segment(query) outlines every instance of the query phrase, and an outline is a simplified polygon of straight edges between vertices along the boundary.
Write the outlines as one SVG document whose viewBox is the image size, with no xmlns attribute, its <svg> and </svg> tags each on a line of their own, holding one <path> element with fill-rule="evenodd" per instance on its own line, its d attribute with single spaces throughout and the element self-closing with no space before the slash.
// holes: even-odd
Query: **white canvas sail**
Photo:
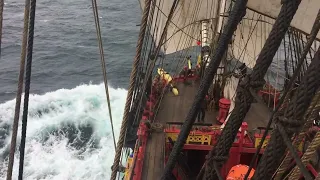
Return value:
<svg viewBox="0 0 320 180">
<path fill-rule="evenodd" d="M 272 28 L 273 23 L 274 23 L 272 19 L 264 17 L 259 14 L 249 10 L 248 9 L 246 15 L 238 26 L 237 30 L 234 34 L 233 44 L 231 49 L 230 47 L 230 56 L 246 64 L 248 68 L 253 68 L 255 64 L 257 58 Z"/>
<path fill-rule="evenodd" d="M 180 0 L 175 12 L 167 34 L 167 39 L 163 49 L 167 55 L 168 54 L 196 45 L 197 40 L 201 40 L 201 20 L 208 19 L 210 20 L 209 30 L 213 32 L 214 27 L 212 27 L 214 20 L 218 20 L 218 32 L 223 28 L 222 19 L 223 16 L 228 16 L 227 12 L 231 0 L 220 0 L 220 9 L 218 6 L 218 0 Z M 264 44 L 281 9 L 281 0 L 249 0 L 247 5 L 248 9 L 246 15 L 238 26 L 237 30 L 234 34 L 233 41 L 228 56 L 245 63 L 249 68 L 253 68 L 257 58 Z M 320 8 L 320 4 L 319 0 L 302 0 L 298 10 L 291 24 L 295 28 L 309 35 L 317 14 Z M 174 0 L 153 0 L 156 4 L 151 32 L 155 31 L 154 35 L 154 39 L 157 45 L 171 7 Z M 233 77 L 229 78 L 224 90 L 225 97 L 229 99 L 234 100 L 238 81 Z M 140 4 L 144 9 L 144 0 L 140 0 Z M 231 110 L 234 108 L 234 101 L 232 101 Z M 318 33 L 317 38 L 320 39 L 320 33 Z"/>
<path fill-rule="evenodd" d="M 167 32 L 167 39 L 164 48 L 166 54 L 170 54 L 175 52 L 181 50 L 197 45 L 197 41 L 202 39 L 201 38 L 200 34 L 201 30 L 201 20 L 210 20 L 209 28 L 212 29 L 212 25 L 211 24 L 218 13 L 215 12 L 218 10 L 218 0 L 180 0 L 178 5 L 174 13 L 174 15 Z M 155 31 L 154 38 L 157 45 L 161 35 L 173 2 L 173 0 L 153 0 L 156 4 L 151 31 L 151 33 Z M 143 9 L 144 7 L 144 0 L 140 0 L 140 3 Z"/>
<path fill-rule="evenodd" d="M 311 30 L 315 19 L 318 12 L 320 8 L 320 1 L 318 0 L 302 0 L 291 24 L 291 26 L 295 27 L 303 32 L 310 33 Z M 273 18 L 277 18 L 281 8 L 281 0 L 249 0 L 247 6 L 249 8 L 260 13 L 267 15 Z M 317 38 L 320 39 L 320 33 L 318 33 Z"/>
<path fill-rule="evenodd" d="M 264 44 L 271 31 L 273 25 L 280 11 L 281 5 L 281 0 L 272 0 L 268 1 L 260 0 L 249 0 L 247 5 L 248 9 L 245 16 L 239 25 L 234 35 L 232 46 L 229 50 L 229 56 L 234 59 L 236 59 L 246 64 L 249 68 L 253 68 L 256 62 L 256 60 L 263 47 Z M 298 10 L 291 24 L 295 28 L 307 34 L 311 33 L 311 29 L 320 7 L 320 2 L 317 0 L 302 0 Z M 230 77 L 227 81 L 224 91 L 225 98 L 231 99 L 230 113 L 233 110 L 235 102 L 234 103 L 237 86 L 239 81 L 234 77 Z M 320 34 L 319 32 L 317 37 L 318 39 Z"/>
<path fill-rule="evenodd" d="M 225 5 L 224 1 L 220 0 L 221 8 L 218 8 L 218 0 L 180 0 L 169 28 L 168 27 L 167 39 L 169 39 L 165 44 L 165 53 L 168 54 L 187 48 L 191 46 L 196 46 L 196 41 L 200 40 L 201 20 L 206 19 L 212 20 L 220 17 L 214 17 L 220 13 L 216 13 L 220 9 L 224 9 Z M 310 33 L 311 29 L 320 6 L 319 0 L 302 0 L 298 10 L 291 24 L 294 27 L 306 33 Z M 153 0 L 156 4 L 151 32 L 155 31 L 154 38 L 157 43 L 158 43 L 164 26 L 171 7 L 174 0 Z M 247 6 L 248 8 L 274 19 L 278 16 L 281 6 L 281 0 L 271 0 L 267 1 L 263 0 L 249 0 Z M 256 52 L 260 52 L 261 47 L 249 47 L 253 45 L 248 44 L 248 50 L 256 49 L 255 52 L 245 52 L 243 57 L 253 57 L 258 56 Z M 249 19 L 242 22 L 248 24 L 248 28 L 243 27 L 242 32 L 245 35 L 250 35 L 249 31 L 251 20 Z M 256 28 L 258 29 L 253 33 L 259 33 L 262 35 L 266 35 L 261 30 L 269 28 L 259 23 Z M 144 8 L 144 0 L 140 0 L 141 7 Z M 247 11 L 247 16 L 252 16 L 253 14 L 249 10 L 250 15 Z M 221 20 L 217 25 L 221 28 Z M 320 33 L 318 33 L 317 38 L 320 39 Z M 250 64 L 250 68 L 254 66 L 254 64 Z M 256 44 L 256 46 L 261 46 L 260 44 Z M 239 33 L 238 29 L 236 33 Z M 240 36 L 236 36 L 238 39 Z"/>
<path fill-rule="evenodd" d="M 237 60 L 243 63 L 245 63 L 248 68 L 252 68 L 256 65 L 256 60 L 270 32 L 272 28 L 274 21 L 273 19 L 264 17 L 259 14 L 254 12 L 250 10 L 247 10 L 246 14 L 238 26 L 233 36 L 232 43 L 229 48 L 228 56 L 227 60 Z M 226 79 L 226 83 L 224 89 L 224 97 L 231 100 L 231 104 L 229 112 L 231 112 L 235 105 L 236 90 L 239 82 L 238 78 L 234 76 L 231 76 Z M 235 64 L 237 65 L 231 69 L 234 69 L 242 64 Z"/>
</svg>

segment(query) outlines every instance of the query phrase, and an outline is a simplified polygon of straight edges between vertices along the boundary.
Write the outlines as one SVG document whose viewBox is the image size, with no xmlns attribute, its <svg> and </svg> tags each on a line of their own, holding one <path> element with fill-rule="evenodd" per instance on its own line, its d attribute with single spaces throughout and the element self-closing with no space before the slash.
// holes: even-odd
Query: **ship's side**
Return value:
<svg viewBox="0 0 320 180">
<path fill-rule="evenodd" d="M 127 174 L 131 174 L 124 179 L 136 179 L 157 179 L 162 175 L 164 166 L 171 151 L 172 145 L 176 140 L 187 113 L 194 99 L 194 95 L 199 87 L 199 80 L 194 78 L 183 82 L 178 82 L 184 78 L 176 77 L 176 86 L 180 95 L 175 95 L 170 91 L 165 93 L 163 98 L 157 115 L 152 122 L 148 121 L 142 121 L 138 131 L 139 143 L 142 143 L 142 148 L 138 149 L 131 154 L 133 154 L 131 162 L 136 162 L 127 164 Z M 221 125 L 218 120 L 220 115 L 226 117 L 228 110 L 222 107 L 219 113 L 215 108 L 211 109 L 207 109 L 204 122 L 197 122 L 193 127 L 184 147 L 173 174 L 178 179 L 194 179 L 200 171 L 202 166 L 205 161 L 205 157 L 215 144 L 221 131 Z M 239 164 L 248 164 L 255 152 L 255 148 L 259 142 L 259 138 L 262 132 L 261 129 L 254 131 L 253 129 L 257 127 L 265 127 L 270 113 L 269 108 L 264 104 L 254 102 L 243 124 L 242 129 L 239 133 L 230 152 L 232 156 L 225 167 L 224 174 L 232 167 Z M 162 98 L 155 94 L 150 95 L 154 97 L 153 105 Z M 142 120 L 154 119 L 147 112 Z M 146 107 L 145 112 L 149 111 L 149 107 Z"/>
</svg>

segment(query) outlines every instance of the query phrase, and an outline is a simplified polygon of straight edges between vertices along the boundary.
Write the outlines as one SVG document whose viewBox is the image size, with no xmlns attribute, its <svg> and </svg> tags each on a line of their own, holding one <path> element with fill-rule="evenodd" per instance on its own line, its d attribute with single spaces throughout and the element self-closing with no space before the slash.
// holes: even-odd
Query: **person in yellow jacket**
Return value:
<svg viewBox="0 0 320 180">
<path fill-rule="evenodd" d="M 164 80 L 165 80 L 167 88 L 168 86 L 170 90 L 174 95 L 179 95 L 178 89 L 173 85 L 174 83 L 173 84 L 173 79 L 170 74 L 165 71 L 163 70 L 165 69 L 159 68 L 158 69 L 158 73 L 161 79 Z"/>
<path fill-rule="evenodd" d="M 201 74 L 202 59 L 201 55 L 202 54 L 198 55 L 196 68 L 196 72 L 199 77 Z"/>
<path fill-rule="evenodd" d="M 197 68 L 200 68 L 202 63 L 202 60 L 201 55 L 198 55 L 197 62 Z"/>
<path fill-rule="evenodd" d="M 191 56 L 187 57 L 187 65 L 188 65 L 186 70 L 185 68 L 185 77 L 186 77 L 192 74 L 192 67 Z"/>
</svg>

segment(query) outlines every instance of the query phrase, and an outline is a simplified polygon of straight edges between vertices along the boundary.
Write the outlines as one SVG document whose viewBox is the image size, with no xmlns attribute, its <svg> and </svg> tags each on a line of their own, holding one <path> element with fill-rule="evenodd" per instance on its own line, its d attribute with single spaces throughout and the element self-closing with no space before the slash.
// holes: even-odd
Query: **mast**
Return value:
<svg viewBox="0 0 320 180">
<path fill-rule="evenodd" d="M 202 49 L 201 49 L 203 61 L 203 65 L 204 63 L 206 67 L 209 65 L 210 61 L 210 57 L 209 56 L 210 52 L 210 48 L 209 31 L 209 20 L 204 20 L 202 21 L 201 22 L 201 43 Z"/>
<path fill-rule="evenodd" d="M 170 54 L 196 46 L 196 40 L 201 39 L 202 55 L 207 71 L 211 70 L 210 74 L 218 72 L 212 70 L 213 66 L 210 67 L 214 62 L 214 69 L 219 67 L 220 63 L 212 61 L 211 57 L 218 61 L 222 58 L 221 55 L 222 50 L 218 47 L 215 53 L 210 54 L 210 49 L 214 48 L 216 33 L 222 29 L 223 24 L 222 20 L 224 16 L 228 17 L 228 14 L 221 16 L 224 11 L 227 0 L 220 1 L 214 0 L 205 0 L 209 2 L 202 4 L 195 0 L 184 0 L 179 3 L 175 14 L 171 21 L 165 36 L 165 41 L 162 45 L 161 50 L 164 50 L 164 55 Z M 263 48 L 272 27 L 280 11 L 280 0 L 271 0 L 270 5 L 263 7 L 267 3 L 262 0 L 248 0 L 248 5 L 249 9 L 247 14 L 232 37 L 232 48 L 228 49 L 228 57 L 235 60 L 246 63 L 249 68 L 254 68 L 261 49 L 263 53 L 268 54 L 267 58 L 260 55 L 259 59 L 267 59 L 265 64 L 272 63 L 273 57 L 277 51 L 278 47 L 274 46 L 271 52 L 272 56 L 266 52 L 266 48 Z M 165 176 L 169 174 L 176 160 L 175 154 L 181 150 L 181 145 L 189 133 L 188 128 L 192 127 L 193 116 L 202 97 L 207 90 L 207 84 L 201 83 L 198 94 L 192 108 L 189 113 L 186 121 L 171 154 L 165 170 Z M 151 23 L 151 31 L 154 30 L 153 39 L 159 45 L 159 38 L 162 33 L 163 27 L 167 19 L 171 2 L 167 1 L 155 0 L 160 13 L 154 16 L 156 20 Z M 308 23 L 301 23 L 305 17 L 299 8 L 295 17 L 301 21 L 299 23 L 295 18 L 291 23 L 287 21 L 285 23 L 286 26 L 292 25 L 301 32 L 309 27 Z M 232 79 L 230 84 L 225 87 L 224 92 L 229 91 L 227 98 L 232 99 L 237 89 L 239 78 L 237 82 Z M 254 73 L 259 77 L 255 79 L 257 84 L 261 87 L 264 84 L 256 79 L 263 80 L 267 70 L 265 66 L 262 73 L 257 75 L 257 68 Z M 210 13 L 209 4 L 217 3 L 219 7 L 213 14 L 217 14 L 206 16 Z M 303 1 L 300 7 L 309 7 L 310 1 L 315 7 L 319 7 L 315 0 L 310 0 L 309 2 Z M 226 131 L 234 131 L 240 129 L 235 126 L 231 128 L 229 123 Z M 212 17 L 216 18 L 214 30 L 210 27 L 210 23 L 213 23 Z M 249 95 L 243 92 L 237 98 L 243 101 L 243 96 Z M 281 39 L 278 37 L 276 44 L 281 44 Z M 244 115 L 249 106 L 244 107 L 245 111 L 241 111 Z M 209 75 L 204 76 L 206 82 L 208 81 Z M 210 40 L 210 34 L 212 34 L 213 44 Z M 186 56 L 181 53 L 180 57 L 184 58 Z M 202 36 L 199 39 L 199 30 Z M 227 50 L 228 45 L 222 49 Z M 265 7 L 270 7 L 267 12 Z M 220 138 L 220 143 L 225 139 Z M 289 1 L 283 1 L 286 5 Z M 281 32 L 281 35 L 285 36 L 285 33 Z M 311 8 L 312 13 L 315 8 Z M 254 35 L 256 39 L 250 37 Z M 237 117 L 239 121 L 242 117 Z M 259 42 L 256 38 L 260 37 Z M 245 89 L 243 86 L 239 88 Z M 208 86 L 212 85 L 212 82 Z"/>
<path fill-rule="evenodd" d="M 176 142 L 175 143 L 166 165 L 161 179 L 168 179 L 176 163 L 178 157 L 177 156 L 181 151 L 185 141 L 189 134 L 193 124 L 195 120 L 196 115 L 199 109 L 198 108 L 206 95 L 214 77 L 216 73 L 221 60 L 223 55 L 224 54 L 231 39 L 232 35 L 241 19 L 245 14 L 245 9 L 247 1 L 245 0 L 238 0 L 235 5 L 229 19 L 227 25 L 224 29 L 224 31 L 219 40 L 216 53 L 212 55 L 213 59 L 210 63 L 202 80 L 201 81 L 199 89 L 192 106 L 183 125 Z"/>
</svg>

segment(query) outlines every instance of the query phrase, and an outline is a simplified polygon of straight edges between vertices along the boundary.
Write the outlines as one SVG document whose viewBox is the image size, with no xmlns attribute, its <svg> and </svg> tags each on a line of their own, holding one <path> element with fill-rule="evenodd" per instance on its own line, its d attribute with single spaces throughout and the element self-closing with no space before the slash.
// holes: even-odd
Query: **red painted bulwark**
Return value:
<svg viewBox="0 0 320 180">
<path fill-rule="evenodd" d="M 243 122 L 241 128 L 241 132 L 238 132 L 237 136 L 230 151 L 228 160 L 221 170 L 221 174 L 225 179 L 231 168 L 239 164 L 246 164 L 250 163 L 251 159 L 256 151 L 254 140 L 244 133 L 248 130 L 248 126 L 246 122 Z M 220 128 L 214 127 L 209 127 L 205 126 L 203 128 L 191 129 L 190 135 L 211 135 L 211 143 L 203 145 L 204 144 L 185 144 L 183 148 L 184 150 L 188 150 L 211 151 L 214 146 L 221 132 Z M 171 135 L 174 134 L 178 135 L 180 133 L 180 129 L 176 126 L 170 124 L 165 130 L 166 133 Z M 172 148 L 171 144 L 167 143 L 166 146 L 166 155 L 170 154 Z M 264 151 L 263 149 L 260 152 L 261 155 Z"/>
<path fill-rule="evenodd" d="M 138 138 L 136 146 L 140 145 L 134 153 L 134 168 L 130 172 L 133 180 L 141 180 L 142 178 L 143 165 L 149 133 L 148 125 L 145 123 L 150 123 L 150 121 L 154 115 L 154 107 L 158 100 L 165 85 L 165 83 L 155 79 L 152 86 L 152 90 L 145 107 L 140 125 L 137 134 Z M 255 139 L 251 139 L 247 134 L 245 134 L 248 129 L 248 124 L 244 122 L 241 127 L 241 132 L 238 133 L 230 151 L 228 160 L 221 169 L 221 173 L 224 179 L 226 177 L 232 167 L 239 164 L 248 164 L 256 151 L 255 144 Z M 190 134 L 195 136 L 190 138 L 200 137 L 201 141 L 195 142 L 191 140 L 184 145 L 183 150 L 187 151 L 189 150 L 210 151 L 215 145 L 221 133 L 221 130 L 219 126 L 205 126 L 201 127 L 197 126 L 191 130 Z M 219 102 L 220 110 L 217 119 L 220 121 L 224 121 L 229 110 L 230 104 L 230 100 L 222 98 Z M 169 136 L 176 138 L 180 132 L 180 127 L 173 125 L 168 125 L 165 129 L 165 133 Z M 197 72 L 193 69 L 192 73 L 186 77 L 180 75 L 173 78 L 176 81 L 194 80 L 198 79 Z M 173 146 L 168 142 L 165 145 L 165 159 L 164 157 L 165 164 Z M 177 169 L 175 168 L 173 172 L 177 179 L 184 179 L 179 174 Z M 258 138 L 263 134 L 259 133 L 255 133 L 253 138 Z M 314 167 L 308 167 L 311 172 L 314 173 L 312 169 Z M 263 148 L 259 153 L 263 153 Z M 266 92 L 261 91 L 262 94 Z"/>
</svg>

